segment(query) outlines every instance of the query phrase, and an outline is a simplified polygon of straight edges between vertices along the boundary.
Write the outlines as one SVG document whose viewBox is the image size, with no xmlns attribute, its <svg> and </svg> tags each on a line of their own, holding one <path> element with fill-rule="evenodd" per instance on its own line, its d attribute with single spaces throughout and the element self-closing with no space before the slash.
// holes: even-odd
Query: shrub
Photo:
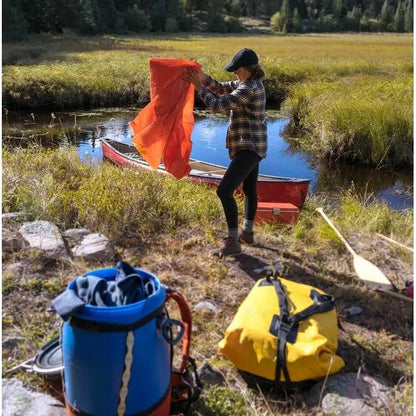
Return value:
<svg viewBox="0 0 416 416">
<path fill-rule="evenodd" d="M 243 28 L 238 18 L 237 18 L 230 16 L 226 16 L 225 19 L 225 23 L 227 30 L 227 32 L 234 33 L 238 33 L 243 31 Z"/>
<path fill-rule="evenodd" d="M 148 32 L 151 28 L 151 24 L 150 19 L 142 9 L 140 9 L 135 5 L 126 12 L 124 17 L 126 25 L 129 31 L 136 32 Z"/>
<path fill-rule="evenodd" d="M 165 32 L 170 33 L 177 32 L 178 30 L 178 24 L 177 19 L 172 17 L 168 17 L 165 24 Z"/>
<path fill-rule="evenodd" d="M 282 32 L 284 28 L 284 19 L 280 12 L 277 12 L 271 17 L 270 22 L 270 27 L 272 31 L 277 32 Z"/>
</svg>

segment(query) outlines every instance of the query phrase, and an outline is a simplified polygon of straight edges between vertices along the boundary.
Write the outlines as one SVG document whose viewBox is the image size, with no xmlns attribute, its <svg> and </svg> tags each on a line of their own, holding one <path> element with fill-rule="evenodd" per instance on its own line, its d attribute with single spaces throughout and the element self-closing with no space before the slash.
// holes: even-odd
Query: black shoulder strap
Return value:
<svg viewBox="0 0 416 416">
<path fill-rule="evenodd" d="M 299 322 L 309 317 L 314 314 L 319 313 L 323 313 L 334 309 L 334 300 L 332 296 L 328 295 L 321 294 L 318 292 L 312 289 L 310 295 L 311 299 L 315 302 L 313 304 L 302 311 L 292 316 L 290 320 L 294 322 Z"/>
<path fill-rule="evenodd" d="M 280 313 L 280 320 L 277 335 L 277 349 L 276 372 L 275 381 L 280 384 L 280 378 L 282 370 L 283 372 L 284 378 L 286 382 L 290 383 L 290 379 L 286 363 L 286 345 L 287 337 L 290 331 L 293 324 L 289 320 L 289 312 L 287 298 L 284 288 L 281 282 L 278 278 L 273 278 L 271 281 L 274 287 L 278 298 Z"/>
<path fill-rule="evenodd" d="M 271 278 L 266 279 L 273 284 L 278 299 L 280 312 L 280 321 L 277 330 L 277 349 L 276 372 L 276 382 L 279 383 L 282 370 L 286 384 L 291 382 L 286 362 L 286 345 L 288 336 L 294 326 L 301 321 L 304 320 L 314 314 L 326 312 L 334 308 L 334 300 L 332 296 L 322 294 L 313 289 L 311 291 L 310 297 L 314 302 L 312 305 L 300 312 L 294 315 L 290 316 L 286 292 L 279 278 L 275 275 Z"/>
</svg>

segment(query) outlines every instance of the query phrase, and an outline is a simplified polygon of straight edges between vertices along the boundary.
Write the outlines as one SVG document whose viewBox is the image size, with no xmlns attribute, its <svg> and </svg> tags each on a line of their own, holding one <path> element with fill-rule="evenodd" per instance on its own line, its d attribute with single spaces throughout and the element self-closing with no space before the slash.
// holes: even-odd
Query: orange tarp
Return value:
<svg viewBox="0 0 416 416">
<path fill-rule="evenodd" d="M 191 135 L 194 123 L 193 111 L 194 101 L 194 86 L 190 82 L 183 80 L 184 73 L 187 67 L 192 67 L 198 71 L 200 67 L 198 63 L 184 59 L 164 58 L 150 58 L 150 85 L 151 101 L 129 124 L 133 134 L 132 143 L 153 169 L 157 169 L 163 156 L 163 162 L 167 171 L 179 179 L 188 175 L 191 169 L 189 165 L 189 158 L 192 148 Z"/>
</svg>

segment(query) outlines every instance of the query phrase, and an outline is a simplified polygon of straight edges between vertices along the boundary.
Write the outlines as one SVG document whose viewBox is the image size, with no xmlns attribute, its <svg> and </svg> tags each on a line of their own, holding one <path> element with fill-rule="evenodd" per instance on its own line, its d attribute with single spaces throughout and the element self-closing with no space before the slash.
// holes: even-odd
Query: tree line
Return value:
<svg viewBox="0 0 416 416">
<path fill-rule="evenodd" d="M 23 40 L 32 34 L 43 33 L 59 34 L 68 31 L 83 35 L 88 35 L 109 33 L 120 34 L 152 32 L 202 31 L 213 32 L 240 32 L 244 30 L 243 17 L 254 17 L 263 19 L 273 32 L 290 33 L 361 31 L 413 32 L 413 0 L 3 0 L 2 4 L 3 22 L 3 42 Z"/>
</svg>

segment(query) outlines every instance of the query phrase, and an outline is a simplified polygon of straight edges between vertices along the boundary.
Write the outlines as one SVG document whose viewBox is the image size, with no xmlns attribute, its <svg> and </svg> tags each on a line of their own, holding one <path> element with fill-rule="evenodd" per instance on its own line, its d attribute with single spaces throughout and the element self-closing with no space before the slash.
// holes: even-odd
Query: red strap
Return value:
<svg viewBox="0 0 416 416">
<path fill-rule="evenodd" d="M 181 319 L 185 329 L 183 338 L 182 351 L 182 360 L 181 365 L 179 371 L 182 373 L 186 368 L 188 361 L 190 347 L 192 327 L 192 318 L 190 309 L 183 296 L 177 292 L 168 292 L 166 300 L 167 303 L 171 299 L 175 300 L 179 308 L 181 316 Z"/>
</svg>

